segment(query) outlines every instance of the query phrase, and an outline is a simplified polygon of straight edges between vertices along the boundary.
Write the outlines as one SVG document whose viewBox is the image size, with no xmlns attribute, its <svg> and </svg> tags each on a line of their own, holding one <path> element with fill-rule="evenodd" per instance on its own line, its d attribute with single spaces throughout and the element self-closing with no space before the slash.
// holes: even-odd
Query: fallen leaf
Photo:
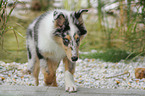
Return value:
<svg viewBox="0 0 145 96">
<path fill-rule="evenodd" d="M 129 83 L 128 81 L 128 85 L 131 85 L 130 81 Z"/>
<path fill-rule="evenodd" d="M 16 81 L 15 77 L 14 79 L 13 77 L 13 81 Z"/>
<path fill-rule="evenodd" d="M 2 81 L 6 79 L 4 77 L 0 77 L 2 80 Z"/>
<path fill-rule="evenodd" d="M 120 84 L 120 81 L 116 80 L 116 83 L 119 84 Z"/>
<path fill-rule="evenodd" d="M 140 82 L 138 81 L 140 80 L 136 80 L 136 83 Z"/>
<path fill-rule="evenodd" d="M 23 76 L 19 77 L 22 79 L 25 77 Z"/>
<path fill-rule="evenodd" d="M 8 77 L 12 76 L 8 74 Z"/>
<path fill-rule="evenodd" d="M 96 59 L 92 59 L 93 63 L 95 60 Z"/>
</svg>

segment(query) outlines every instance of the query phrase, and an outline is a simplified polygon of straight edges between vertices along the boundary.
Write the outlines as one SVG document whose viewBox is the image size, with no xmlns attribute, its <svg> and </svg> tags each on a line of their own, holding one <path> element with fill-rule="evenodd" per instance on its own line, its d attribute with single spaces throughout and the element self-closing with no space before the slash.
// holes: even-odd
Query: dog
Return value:
<svg viewBox="0 0 145 96">
<path fill-rule="evenodd" d="M 28 62 L 27 71 L 34 76 L 36 85 L 37 86 L 39 85 L 39 81 L 38 76 L 41 69 L 42 74 L 43 72 L 45 85 L 50 86 L 57 86 L 56 79 L 56 70 L 59 65 L 59 64 L 62 59 L 65 66 L 65 90 L 69 92 L 73 92 L 77 91 L 77 88 L 74 82 L 73 73 L 74 75 L 76 62 L 78 59 L 78 51 L 80 43 L 80 41 L 84 38 L 87 33 L 82 17 L 82 13 L 87 12 L 89 11 L 86 9 L 82 9 L 76 12 L 77 11 L 69 11 L 60 9 L 56 9 L 58 10 L 49 11 L 36 18 L 29 26 L 27 30 L 26 45 L 27 46 Z"/>
</svg>

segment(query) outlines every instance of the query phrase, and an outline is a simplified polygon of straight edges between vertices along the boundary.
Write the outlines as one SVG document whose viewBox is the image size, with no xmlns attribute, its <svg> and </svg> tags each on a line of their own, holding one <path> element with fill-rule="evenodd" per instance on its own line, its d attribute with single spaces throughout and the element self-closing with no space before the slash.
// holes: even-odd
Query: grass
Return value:
<svg viewBox="0 0 145 96">
<path fill-rule="evenodd" d="M 32 21 L 33 19 L 43 13 L 41 12 L 32 12 L 32 14 L 29 14 L 29 17 L 25 20 L 20 19 L 16 17 L 11 16 L 9 19 L 9 23 L 8 21 L 7 26 L 10 26 L 14 29 L 12 30 L 8 30 L 3 36 L 4 39 L 3 44 L 3 50 L 1 47 L 2 45 L 0 44 L 0 61 L 11 62 L 21 62 L 19 63 L 27 62 L 27 58 L 26 43 L 26 37 L 25 39 L 26 34 L 26 30 L 28 26 Z M 18 42 L 17 44 L 16 38 L 13 32 L 14 31 L 15 31 L 17 38 Z M 28 15 L 27 13 L 26 16 L 28 16 Z M 19 48 L 18 46 L 19 44 Z"/>
<path fill-rule="evenodd" d="M 4 39 L 5 38 L 3 42 L 3 49 L 1 49 L 0 54 L 1 54 L 0 56 L 0 60 L 7 62 L 26 62 L 27 57 L 26 56 L 26 51 L 25 44 L 26 40 L 25 42 L 26 27 L 28 23 L 25 19 L 25 21 L 23 20 L 21 20 L 15 17 L 11 17 L 9 22 L 8 25 L 8 26 L 12 26 L 13 30 L 9 30 L 7 33 L 7 34 L 4 35 Z M 17 43 L 16 38 L 14 34 L 13 33 L 14 30 L 16 33 L 17 38 L 18 42 Z M 22 24 L 23 26 L 23 27 L 19 25 L 17 24 Z"/>
<path fill-rule="evenodd" d="M 4 35 L 4 33 L 5 35 L 8 30 L 12 30 L 12 27 L 8 26 L 7 25 L 11 14 L 15 7 L 16 3 L 15 1 L 13 5 L 10 9 L 10 12 L 9 13 L 6 11 L 8 2 L 4 0 L 1 0 L 0 3 L 0 23 L 1 21 L 0 26 L 0 43 L 2 50 L 3 48 Z M 14 30 L 13 33 L 15 35 L 16 41 L 17 39 L 16 34 Z"/>
<path fill-rule="evenodd" d="M 121 60 L 128 60 L 132 59 L 137 56 L 137 53 L 130 54 L 126 51 L 125 50 L 113 49 L 109 49 L 104 52 L 98 53 L 81 54 L 80 53 L 80 58 L 85 59 L 83 58 L 93 59 L 91 58 L 98 59 L 108 62 L 114 62 L 115 63 L 120 61 Z"/>
</svg>

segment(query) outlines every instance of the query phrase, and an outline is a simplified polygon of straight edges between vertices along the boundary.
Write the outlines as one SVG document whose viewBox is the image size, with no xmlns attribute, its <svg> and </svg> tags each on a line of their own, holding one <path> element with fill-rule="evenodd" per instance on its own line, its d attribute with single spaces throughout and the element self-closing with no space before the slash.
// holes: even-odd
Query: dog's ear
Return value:
<svg viewBox="0 0 145 96">
<path fill-rule="evenodd" d="M 76 12 L 74 12 L 74 15 L 76 19 L 74 19 L 74 23 L 75 22 L 77 26 L 79 26 L 80 33 L 79 33 L 82 39 L 82 37 L 84 37 L 87 32 L 85 27 L 83 25 L 82 13 L 87 12 L 89 11 L 86 9 L 82 9 Z"/>
<path fill-rule="evenodd" d="M 86 9 L 82 9 L 76 12 L 75 11 L 75 16 L 78 20 L 80 18 L 82 13 L 87 12 L 89 11 Z"/>
<path fill-rule="evenodd" d="M 64 24 L 65 20 L 65 17 L 63 13 L 61 12 L 54 11 L 53 15 L 55 22 L 54 23 L 56 28 L 62 28 Z"/>
</svg>

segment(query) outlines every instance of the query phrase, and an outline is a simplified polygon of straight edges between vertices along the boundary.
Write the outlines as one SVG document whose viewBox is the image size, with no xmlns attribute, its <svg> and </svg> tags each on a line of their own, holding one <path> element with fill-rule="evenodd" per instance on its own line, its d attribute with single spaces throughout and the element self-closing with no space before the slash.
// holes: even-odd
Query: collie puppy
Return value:
<svg viewBox="0 0 145 96">
<path fill-rule="evenodd" d="M 27 30 L 27 41 L 26 41 L 28 57 L 28 68 L 27 72 L 31 73 L 35 78 L 35 82 L 37 86 L 39 84 L 39 80 L 38 78 L 40 70 L 41 70 L 44 76 L 44 81 L 46 85 L 57 86 L 56 79 L 56 70 L 59 65 L 59 64 L 62 59 L 65 66 L 65 90 L 69 92 L 72 92 L 77 91 L 76 84 L 75 86 L 73 75 L 75 71 L 75 66 L 76 62 L 78 59 L 78 51 L 80 43 L 80 42 L 86 34 L 87 32 L 86 27 L 85 29 L 84 23 L 82 17 L 82 13 L 89 11 L 85 9 L 80 10 L 76 12 L 63 10 L 57 10 L 49 11 L 36 18 L 29 26 Z"/>
</svg>

